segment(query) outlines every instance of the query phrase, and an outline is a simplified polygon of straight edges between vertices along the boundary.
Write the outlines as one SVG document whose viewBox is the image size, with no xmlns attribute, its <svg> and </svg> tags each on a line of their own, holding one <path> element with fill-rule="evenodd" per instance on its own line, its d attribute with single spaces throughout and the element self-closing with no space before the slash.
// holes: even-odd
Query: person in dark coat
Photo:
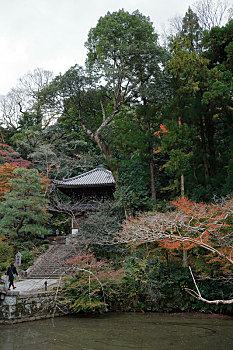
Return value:
<svg viewBox="0 0 233 350">
<path fill-rule="evenodd" d="M 14 285 L 14 279 L 17 274 L 18 276 L 18 273 L 16 267 L 15 268 L 14 263 L 13 261 L 9 267 L 8 266 L 7 274 L 9 277 L 9 286 L 8 290 L 10 290 L 11 285 L 12 286 L 14 290 L 16 287 Z"/>
</svg>

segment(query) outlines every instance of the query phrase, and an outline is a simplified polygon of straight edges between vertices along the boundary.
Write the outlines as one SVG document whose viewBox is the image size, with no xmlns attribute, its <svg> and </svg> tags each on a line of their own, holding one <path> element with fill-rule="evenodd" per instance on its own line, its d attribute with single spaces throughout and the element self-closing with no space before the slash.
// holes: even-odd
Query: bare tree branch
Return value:
<svg viewBox="0 0 233 350">
<path fill-rule="evenodd" d="M 221 299 L 213 300 L 208 300 L 202 297 L 199 289 L 198 288 L 197 284 L 194 277 L 190 266 L 189 265 L 190 272 L 194 283 L 197 290 L 197 292 L 194 291 L 194 290 L 187 288 L 185 288 L 185 291 L 198 300 L 202 301 L 209 304 L 233 304 L 233 299 L 225 300 Z"/>
</svg>

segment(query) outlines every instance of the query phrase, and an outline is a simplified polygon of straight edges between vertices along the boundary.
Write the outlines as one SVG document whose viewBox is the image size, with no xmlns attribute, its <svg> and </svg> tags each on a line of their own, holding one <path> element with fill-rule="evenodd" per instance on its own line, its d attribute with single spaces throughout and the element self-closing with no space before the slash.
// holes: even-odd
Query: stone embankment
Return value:
<svg viewBox="0 0 233 350">
<path fill-rule="evenodd" d="M 1 301 L 0 308 L 0 324 L 14 323 L 29 321 L 47 318 L 54 316 L 54 306 L 55 308 L 54 299 L 54 293 L 48 292 L 43 292 L 45 293 L 40 293 L 28 295 L 10 294 L 6 295 L 3 301 Z M 57 316 L 59 312 L 55 312 L 55 316 Z"/>
<path fill-rule="evenodd" d="M 16 289 L 14 290 L 7 291 L 1 288 L 0 291 L 1 298 L 0 301 L 0 323 L 14 323 L 27 321 L 46 318 L 59 315 L 59 313 L 56 309 L 56 286 L 58 282 L 57 280 L 37 280 L 30 280 L 20 281 L 15 283 Z"/>
</svg>

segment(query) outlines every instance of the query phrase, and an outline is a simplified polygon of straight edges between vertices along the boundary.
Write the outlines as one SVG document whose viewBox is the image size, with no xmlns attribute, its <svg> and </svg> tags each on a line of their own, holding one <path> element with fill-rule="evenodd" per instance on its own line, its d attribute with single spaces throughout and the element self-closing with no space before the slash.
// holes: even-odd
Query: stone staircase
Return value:
<svg viewBox="0 0 233 350">
<path fill-rule="evenodd" d="M 63 272 L 70 270 L 68 269 L 72 266 L 66 261 L 77 256 L 77 251 L 73 245 L 52 245 L 46 252 L 39 257 L 36 261 L 26 272 L 26 278 L 31 279 L 45 279 L 43 278 L 51 279 L 55 279 L 60 277 Z"/>
</svg>

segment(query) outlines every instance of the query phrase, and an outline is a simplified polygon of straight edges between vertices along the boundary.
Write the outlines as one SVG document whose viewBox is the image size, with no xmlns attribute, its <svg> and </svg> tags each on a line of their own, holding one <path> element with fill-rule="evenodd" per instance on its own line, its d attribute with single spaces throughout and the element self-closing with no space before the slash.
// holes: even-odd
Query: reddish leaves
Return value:
<svg viewBox="0 0 233 350">
<path fill-rule="evenodd" d="M 160 246 L 170 249 L 177 249 L 179 248 L 190 249 L 195 246 L 199 246 L 211 252 L 212 258 L 216 257 L 217 261 L 225 261 L 225 266 L 228 270 L 228 263 L 233 264 L 232 256 L 233 254 L 233 234 L 232 230 L 233 216 L 233 199 L 223 200 L 216 203 L 210 204 L 192 202 L 188 198 L 180 199 L 171 203 L 176 209 L 165 214 L 163 213 L 149 213 L 141 216 L 136 219 L 127 222 L 120 238 L 121 241 L 127 243 L 150 242 L 158 242 Z"/>
<path fill-rule="evenodd" d="M 23 159 L 18 152 L 14 151 L 11 146 L 8 145 L 3 143 L 0 143 L 0 164 L 4 164 L 7 163 L 13 166 L 28 168 L 30 166 L 30 162 L 26 160 Z"/>
<path fill-rule="evenodd" d="M 160 130 L 156 132 L 154 132 L 154 135 L 157 136 L 160 134 L 167 133 L 169 132 L 163 124 L 160 124 Z"/>
</svg>

